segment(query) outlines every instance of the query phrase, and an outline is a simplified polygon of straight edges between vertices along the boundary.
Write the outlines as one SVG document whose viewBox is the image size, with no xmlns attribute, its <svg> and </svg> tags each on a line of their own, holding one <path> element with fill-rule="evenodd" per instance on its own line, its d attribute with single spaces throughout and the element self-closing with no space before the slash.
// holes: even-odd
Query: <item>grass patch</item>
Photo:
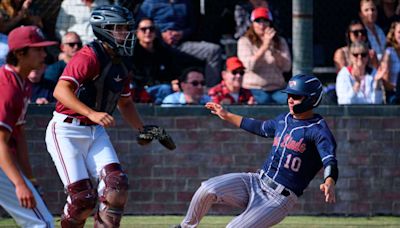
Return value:
<svg viewBox="0 0 400 228">
<path fill-rule="evenodd" d="M 383 216 L 369 217 L 334 217 L 312 216 L 288 216 L 279 224 L 274 227 L 291 227 L 324 228 L 343 227 L 347 228 L 358 227 L 400 227 L 400 217 Z M 175 224 L 179 224 L 183 217 L 184 216 L 125 216 L 121 223 L 121 228 L 167 228 Z M 206 216 L 202 221 L 199 228 L 224 228 L 229 221 L 234 217 L 231 216 Z M 0 227 L 11 227 L 9 228 L 17 227 L 13 219 L 0 219 Z M 86 228 L 93 227 L 93 219 L 91 217 L 86 223 Z M 59 216 L 56 220 L 56 227 L 60 227 L 59 222 Z"/>
</svg>

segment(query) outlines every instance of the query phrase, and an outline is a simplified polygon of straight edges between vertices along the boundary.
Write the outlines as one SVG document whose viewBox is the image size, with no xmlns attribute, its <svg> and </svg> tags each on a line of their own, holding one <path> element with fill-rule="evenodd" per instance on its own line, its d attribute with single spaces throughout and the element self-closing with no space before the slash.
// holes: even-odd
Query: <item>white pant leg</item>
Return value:
<svg viewBox="0 0 400 228">
<path fill-rule="evenodd" d="M 87 168 L 91 176 L 97 179 L 102 168 L 108 164 L 115 163 L 120 163 L 117 156 L 116 152 L 104 127 L 98 125 L 94 128 L 93 135 L 94 139 L 90 148 L 89 149 L 88 154 L 85 161 L 86 161 Z"/>
<path fill-rule="evenodd" d="M 28 179 L 24 177 L 25 182 L 34 195 L 36 203 L 36 207 L 32 209 L 25 208 L 20 205 L 17 197 L 15 191 L 15 187 L 6 175 L 2 169 L 0 169 L 0 204 L 15 220 L 18 225 L 22 227 L 37 228 L 50 228 L 54 227 L 54 223 L 53 218 L 39 195 L 36 190 Z"/>
<path fill-rule="evenodd" d="M 99 179 L 100 173 L 104 166 L 113 163 L 120 163 L 117 156 L 109 137 L 106 131 L 102 126 L 98 125 L 94 130 L 93 134 L 95 139 L 92 144 L 89 150 L 88 156 L 86 158 L 86 164 L 89 172 L 92 178 Z M 100 181 L 98 185 L 98 193 L 100 197 L 103 193 L 105 185 L 103 181 Z"/>
<path fill-rule="evenodd" d="M 46 141 L 47 149 L 53 159 L 59 175 L 65 187 L 66 186 L 80 180 L 89 178 L 85 159 L 89 151 L 90 146 L 93 140 L 92 131 L 97 126 L 80 126 L 70 123 L 64 123 L 62 118 L 55 114 L 52 120 L 50 121 L 46 131 Z"/>
</svg>

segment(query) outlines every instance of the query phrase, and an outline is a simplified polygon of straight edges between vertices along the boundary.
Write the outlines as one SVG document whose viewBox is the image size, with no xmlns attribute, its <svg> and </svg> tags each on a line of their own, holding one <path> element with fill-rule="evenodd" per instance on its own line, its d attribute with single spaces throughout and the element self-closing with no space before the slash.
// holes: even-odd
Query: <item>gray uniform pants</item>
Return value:
<svg viewBox="0 0 400 228">
<path fill-rule="evenodd" d="M 260 174 L 256 173 L 233 173 L 215 177 L 203 182 L 192 198 L 187 214 L 181 224 L 182 228 L 197 227 L 200 221 L 214 203 L 219 204 L 224 204 L 245 209 L 242 213 L 229 222 L 227 227 L 232 228 L 261 228 L 269 227 L 278 223 L 283 220 L 293 206 L 297 201 L 297 197 L 292 191 L 289 196 L 285 197 L 271 188 L 263 184 L 260 179 Z"/>
</svg>

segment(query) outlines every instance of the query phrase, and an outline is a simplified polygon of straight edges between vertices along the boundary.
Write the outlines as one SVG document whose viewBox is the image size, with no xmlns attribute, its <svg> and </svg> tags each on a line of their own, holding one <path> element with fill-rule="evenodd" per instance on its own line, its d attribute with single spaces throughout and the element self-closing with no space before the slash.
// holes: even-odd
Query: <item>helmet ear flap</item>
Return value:
<svg viewBox="0 0 400 228">
<path fill-rule="evenodd" d="M 322 85 L 319 84 L 318 86 L 320 86 L 315 93 L 312 94 L 308 96 L 305 96 L 305 99 L 299 104 L 294 106 L 293 109 L 294 113 L 299 114 L 297 113 L 302 113 L 317 107 L 320 103 L 322 99 L 323 93 L 322 89 Z"/>
<path fill-rule="evenodd" d="M 304 100 L 299 104 L 293 106 L 293 112 L 297 114 L 305 112 L 312 109 L 313 107 L 313 97 L 309 96 L 306 96 Z"/>
</svg>

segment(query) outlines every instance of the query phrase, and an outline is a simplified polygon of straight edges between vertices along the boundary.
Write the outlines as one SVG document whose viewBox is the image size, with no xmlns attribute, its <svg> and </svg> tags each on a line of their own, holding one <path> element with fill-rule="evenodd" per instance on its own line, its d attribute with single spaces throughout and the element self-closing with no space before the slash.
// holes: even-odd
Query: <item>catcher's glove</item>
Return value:
<svg viewBox="0 0 400 228">
<path fill-rule="evenodd" d="M 148 144 L 154 139 L 158 140 L 163 146 L 170 150 L 175 150 L 176 146 L 172 138 L 168 135 L 164 129 L 158 126 L 154 125 L 145 125 L 142 131 L 140 131 L 137 137 L 137 141 L 139 145 L 144 145 Z"/>
</svg>

